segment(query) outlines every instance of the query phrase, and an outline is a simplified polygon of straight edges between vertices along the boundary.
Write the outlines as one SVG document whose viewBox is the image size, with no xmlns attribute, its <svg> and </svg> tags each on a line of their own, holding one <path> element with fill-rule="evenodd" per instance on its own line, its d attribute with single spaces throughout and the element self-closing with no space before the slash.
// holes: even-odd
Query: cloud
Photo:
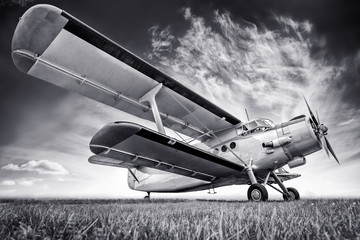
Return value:
<svg viewBox="0 0 360 240">
<path fill-rule="evenodd" d="M 332 65 L 324 60 L 324 41 L 315 37 L 312 33 L 312 24 L 308 21 L 299 22 L 290 18 L 274 16 L 272 27 L 258 25 L 242 20 L 234 21 L 229 12 L 221 13 L 215 11 L 213 18 L 213 24 L 207 24 L 205 20 L 192 14 L 188 7 L 184 12 L 184 18 L 190 23 L 190 27 L 183 36 L 174 37 L 168 27 L 162 31 L 157 26 L 152 28 L 152 57 L 156 58 L 164 69 L 186 85 L 195 87 L 197 92 L 204 93 L 213 101 L 225 107 L 229 111 L 239 115 L 239 110 L 249 105 L 255 113 L 267 111 L 271 114 L 274 113 L 268 109 L 276 109 L 279 114 L 284 112 L 287 119 L 293 112 L 300 101 L 302 91 L 309 97 L 315 90 L 317 94 L 325 94 L 327 90 L 324 86 L 340 72 L 339 66 Z M 320 49 L 315 57 L 311 54 L 314 47 Z M 163 49 L 159 50 L 159 46 L 167 46 Z M 165 36 L 171 36 L 170 40 Z"/>
<path fill-rule="evenodd" d="M 1 168 L 5 170 L 18 171 L 23 171 L 36 172 L 39 174 L 61 175 L 67 175 L 69 174 L 68 170 L 64 168 L 61 164 L 54 162 L 52 162 L 47 160 L 43 160 L 35 161 L 33 160 L 26 163 L 17 165 L 12 163 L 6 165 Z"/>
<path fill-rule="evenodd" d="M 3 6 L 15 6 L 17 5 L 23 7 L 27 6 L 28 4 L 34 2 L 34 0 L 2 0 L 0 3 L 0 7 Z"/>
<path fill-rule="evenodd" d="M 36 182 L 40 182 L 44 180 L 41 178 L 21 178 L 23 179 L 11 180 L 3 180 L 1 183 L 1 185 L 8 186 L 13 186 L 17 185 L 24 186 L 31 186 Z"/>
<path fill-rule="evenodd" d="M 3 185 L 8 186 L 14 186 L 16 184 L 15 181 L 11 180 L 4 180 L 0 183 Z"/>
<path fill-rule="evenodd" d="M 354 119 L 350 119 L 350 120 L 336 124 L 339 126 L 343 126 L 354 122 L 355 120 Z"/>
<path fill-rule="evenodd" d="M 44 180 L 42 179 L 37 179 L 33 178 L 31 179 L 22 179 L 17 181 L 17 184 L 21 186 L 31 186 L 36 182 L 40 182 Z"/>
<path fill-rule="evenodd" d="M 165 52 L 166 53 L 171 52 L 173 46 L 172 45 L 174 40 L 174 36 L 171 34 L 169 26 L 162 30 L 161 30 L 159 26 L 153 26 L 148 30 L 151 34 L 151 41 L 152 51 L 148 56 L 149 59 L 152 59 L 155 55 L 155 57 L 162 58 Z"/>
</svg>

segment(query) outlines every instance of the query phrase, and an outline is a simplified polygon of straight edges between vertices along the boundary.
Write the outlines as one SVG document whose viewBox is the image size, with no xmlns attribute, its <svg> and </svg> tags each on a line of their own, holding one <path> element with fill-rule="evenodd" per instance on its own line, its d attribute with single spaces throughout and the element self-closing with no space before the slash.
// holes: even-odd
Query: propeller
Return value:
<svg viewBox="0 0 360 240">
<path fill-rule="evenodd" d="M 327 128 L 324 124 L 320 123 L 320 120 L 317 111 L 316 112 L 316 118 L 312 111 L 305 97 L 303 96 L 311 117 L 310 120 L 312 126 L 318 138 L 321 142 L 322 145 L 325 150 L 325 151 L 329 158 L 330 158 L 330 156 L 329 151 L 331 154 L 337 162 L 340 165 L 339 161 L 334 151 L 326 137 L 326 136 L 328 133 L 328 126 Z"/>
</svg>

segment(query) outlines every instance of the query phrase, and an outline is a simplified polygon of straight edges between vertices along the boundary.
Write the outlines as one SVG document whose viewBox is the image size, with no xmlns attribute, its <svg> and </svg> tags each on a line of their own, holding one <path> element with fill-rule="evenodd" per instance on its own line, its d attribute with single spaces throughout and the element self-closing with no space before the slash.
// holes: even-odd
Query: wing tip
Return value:
<svg viewBox="0 0 360 240">
<path fill-rule="evenodd" d="M 119 122 L 114 122 L 106 125 L 97 132 L 93 137 L 90 142 L 90 149 L 94 154 L 98 154 L 104 151 L 105 148 L 110 148 L 123 141 L 140 131 L 143 128 L 139 125 L 134 123 L 122 121 L 117 121 Z M 97 147 L 101 145 L 103 147 Z"/>
<path fill-rule="evenodd" d="M 39 4 L 30 8 L 21 16 L 13 35 L 11 46 L 12 58 L 15 65 L 21 71 L 27 73 L 36 62 L 36 60 L 22 56 L 23 55 L 16 54 L 16 50 L 24 50 L 32 53 L 41 55 L 65 26 L 67 19 L 61 16 L 62 10 L 54 6 L 46 4 Z"/>
</svg>

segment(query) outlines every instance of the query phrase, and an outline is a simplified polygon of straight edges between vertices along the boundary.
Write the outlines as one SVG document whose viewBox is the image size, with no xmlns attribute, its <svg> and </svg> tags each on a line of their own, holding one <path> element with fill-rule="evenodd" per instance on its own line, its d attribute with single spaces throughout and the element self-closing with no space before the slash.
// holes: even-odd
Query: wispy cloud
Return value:
<svg viewBox="0 0 360 240">
<path fill-rule="evenodd" d="M 354 122 L 355 120 L 354 119 L 350 119 L 350 120 L 343 122 L 339 123 L 338 126 L 342 126 L 347 125 Z"/>
<path fill-rule="evenodd" d="M 339 71 L 339 67 L 327 64 L 322 57 L 315 58 L 310 54 L 314 47 L 322 48 L 324 44 L 323 40 L 314 38 L 312 34 L 312 25 L 309 21 L 298 22 L 286 17 L 274 17 L 273 27 L 259 26 L 243 20 L 234 21 L 228 12 L 222 13 L 215 11 L 213 20 L 215 24 L 211 26 L 205 22 L 203 18 L 193 15 L 189 9 L 185 9 L 184 18 L 190 23 L 190 27 L 183 36 L 176 38 L 171 34 L 169 27 L 161 31 L 157 26 L 152 28 L 152 56 L 157 57 L 163 68 L 188 85 L 195 86 L 199 92 L 204 92 L 214 101 L 224 105 L 229 111 L 237 113 L 246 106 L 251 106 L 252 112 L 263 112 L 270 109 L 276 109 L 278 113 L 284 111 L 288 119 L 301 98 L 302 91 L 311 96 L 313 91 L 324 93 L 325 89 L 317 86 L 323 85 Z M 166 46 L 165 50 L 158 46 Z M 165 36 L 171 36 L 170 40 Z M 319 56 L 323 53 L 319 51 Z"/>
<path fill-rule="evenodd" d="M 0 2 L 0 6 L 9 6 L 20 5 L 18 6 L 24 7 L 28 5 L 30 3 L 34 2 L 34 0 L 3 0 L 1 1 Z"/>
<path fill-rule="evenodd" d="M 62 166 L 61 164 L 54 162 L 46 160 L 42 160 L 36 161 L 33 160 L 26 163 L 17 165 L 12 163 L 6 165 L 1 168 L 5 170 L 16 171 L 21 171 L 36 172 L 39 174 L 61 175 L 68 175 L 69 171 Z"/>
<path fill-rule="evenodd" d="M 160 27 L 158 26 L 153 26 L 148 30 L 151 34 L 151 40 L 152 50 L 153 50 L 148 56 L 149 59 L 152 59 L 155 55 L 155 57 L 162 58 L 164 54 L 164 53 L 168 53 L 172 51 L 172 45 L 174 40 L 174 36 L 171 34 L 169 26 L 164 29 L 160 29 Z"/>
</svg>

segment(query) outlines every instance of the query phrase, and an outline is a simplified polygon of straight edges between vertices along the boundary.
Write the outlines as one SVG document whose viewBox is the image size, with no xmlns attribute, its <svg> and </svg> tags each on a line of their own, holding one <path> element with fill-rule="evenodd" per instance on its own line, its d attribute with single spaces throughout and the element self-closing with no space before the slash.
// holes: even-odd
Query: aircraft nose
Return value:
<svg viewBox="0 0 360 240">
<path fill-rule="evenodd" d="M 278 131 L 282 136 L 280 137 L 291 136 L 292 140 L 290 143 L 283 146 L 284 150 L 289 153 L 289 157 L 304 156 L 310 154 L 317 151 L 321 149 L 321 145 L 318 139 L 307 120 L 305 117 L 282 124 L 282 131 Z"/>
</svg>

